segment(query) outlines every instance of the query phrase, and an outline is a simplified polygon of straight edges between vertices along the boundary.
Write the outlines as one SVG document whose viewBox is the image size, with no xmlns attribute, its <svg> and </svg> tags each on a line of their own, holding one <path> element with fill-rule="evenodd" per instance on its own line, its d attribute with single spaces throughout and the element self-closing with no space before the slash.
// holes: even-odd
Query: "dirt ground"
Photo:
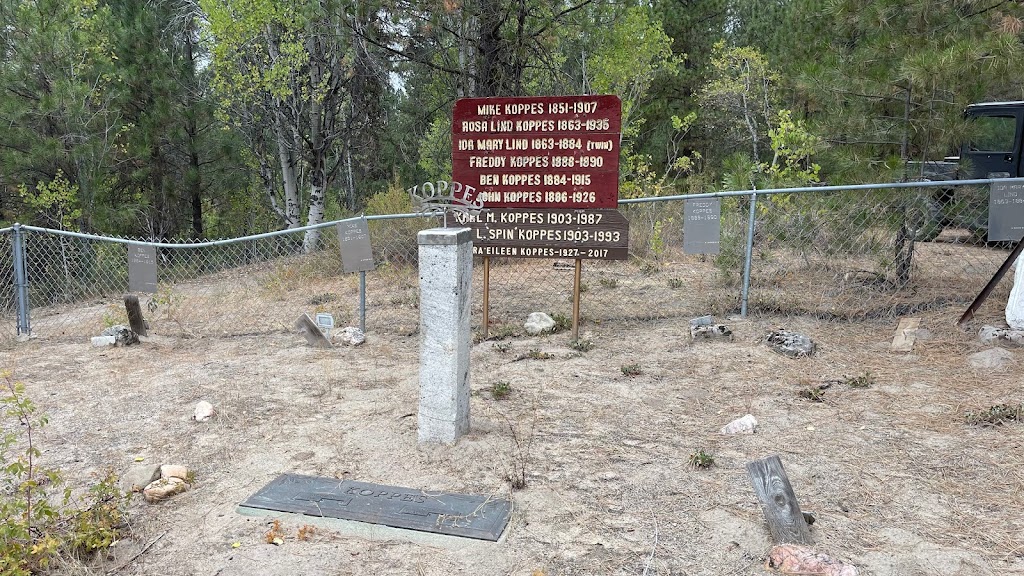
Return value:
<svg viewBox="0 0 1024 576">
<path fill-rule="evenodd" d="M 961 305 L 920 313 L 924 330 L 911 354 L 890 353 L 895 321 L 831 322 L 801 318 L 720 318 L 734 329 L 735 341 L 690 342 L 685 317 L 624 326 L 585 324 L 582 338 L 594 344 L 586 353 L 573 350 L 569 333 L 478 342 L 472 349 L 471 433 L 454 446 L 419 446 L 416 431 L 419 350 L 417 334 L 370 334 L 365 346 L 314 350 L 296 333 L 218 337 L 153 337 L 137 347 L 94 349 L 87 339 L 42 338 L 7 346 L 0 357 L 51 420 L 39 439 L 45 465 L 59 467 L 79 486 L 110 469 L 122 473 L 137 462 L 185 464 L 196 473 L 193 489 L 162 504 L 132 503 L 130 535 L 93 566 L 63 566 L 64 573 L 253 575 L 318 574 L 593 574 L 762 575 L 771 538 L 745 471 L 746 463 L 775 453 L 781 457 L 803 509 L 817 515 L 811 531 L 816 549 L 858 566 L 862 574 L 903 576 L 1024 574 L 1024 422 L 988 427 L 966 425 L 964 413 L 1022 401 L 1023 350 L 1014 350 L 1007 366 L 998 370 L 972 369 L 967 356 L 984 349 L 975 336 L 981 323 L 998 323 L 1000 310 L 990 306 L 963 331 L 951 325 Z M 358 536 L 321 527 L 306 541 L 296 537 L 305 520 L 283 519 L 284 545 L 265 543 L 272 518 L 240 515 L 237 505 L 283 471 L 435 490 L 509 497 L 515 502 L 512 518 L 501 542 Z M 791 359 L 769 350 L 760 340 L 769 330 L 783 326 L 814 338 L 819 351 L 811 358 Z M 822 381 L 869 374 L 874 383 L 866 389 L 835 383 L 818 403 L 798 396 L 800 390 Z M 761 423 L 756 435 L 720 435 L 722 425 L 749 412 Z M 209 400 L 219 412 L 213 420 L 199 424 L 190 418 L 198 400 Z M 700 448 L 713 455 L 715 465 L 703 471 L 690 466 L 690 456 Z M 511 492 L 507 477 L 520 465 L 526 470 L 527 487 Z M 495 383 L 507 383 L 511 394 L 499 400 L 491 392 Z M 549 353 L 549 359 L 518 359 L 532 351 Z M 641 374 L 627 377 L 622 367 L 637 364 Z"/>
</svg>

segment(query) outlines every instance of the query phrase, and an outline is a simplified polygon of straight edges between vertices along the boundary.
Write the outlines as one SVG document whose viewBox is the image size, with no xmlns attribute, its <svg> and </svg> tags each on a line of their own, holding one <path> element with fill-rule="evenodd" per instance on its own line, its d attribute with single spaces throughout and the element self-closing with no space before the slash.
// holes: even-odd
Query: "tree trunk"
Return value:
<svg viewBox="0 0 1024 576">
<path fill-rule="evenodd" d="M 277 110 L 274 114 L 274 125 L 278 156 L 282 173 L 282 180 L 284 191 L 284 221 L 287 229 L 299 227 L 300 221 L 299 216 L 300 204 L 295 164 L 292 151 L 289 145 L 281 112 Z"/>
</svg>

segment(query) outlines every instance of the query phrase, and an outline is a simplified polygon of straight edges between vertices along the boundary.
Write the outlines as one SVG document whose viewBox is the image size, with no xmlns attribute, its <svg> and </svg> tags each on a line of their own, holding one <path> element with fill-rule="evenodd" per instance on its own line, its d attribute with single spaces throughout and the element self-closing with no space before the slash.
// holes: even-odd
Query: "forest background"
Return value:
<svg viewBox="0 0 1024 576">
<path fill-rule="evenodd" d="M 623 99 L 622 198 L 825 182 L 837 184 L 907 179 L 908 160 L 941 159 L 969 134 L 961 115 L 967 103 L 990 100 L 1024 100 L 1024 6 L 1012 0 L 326 0 L 0 0 L 0 221 L 158 240 L 228 237 L 301 226 L 361 213 L 395 213 L 409 210 L 405 188 L 424 181 L 450 178 L 451 110 L 459 97 L 612 93 Z M 318 231 L 304 237 L 307 250 L 317 245 Z"/>
</svg>

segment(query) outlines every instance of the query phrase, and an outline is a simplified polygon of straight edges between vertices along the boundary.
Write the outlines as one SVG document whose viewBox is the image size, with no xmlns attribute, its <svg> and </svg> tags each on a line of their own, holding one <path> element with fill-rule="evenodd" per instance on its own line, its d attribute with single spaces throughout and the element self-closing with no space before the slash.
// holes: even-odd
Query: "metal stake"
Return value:
<svg viewBox="0 0 1024 576">
<path fill-rule="evenodd" d="M 582 259 L 578 258 L 575 261 L 574 287 L 573 310 L 573 320 L 572 333 L 574 342 L 579 339 L 580 302 L 581 296 L 581 283 Z"/>
<path fill-rule="evenodd" d="M 490 260 L 489 256 L 483 256 L 483 324 L 482 331 L 484 340 L 488 339 L 489 333 L 489 286 L 490 264 Z"/>
<path fill-rule="evenodd" d="M 365 326 L 366 308 L 366 272 L 361 270 L 360 275 L 360 330 L 365 336 L 366 330 Z"/>
</svg>

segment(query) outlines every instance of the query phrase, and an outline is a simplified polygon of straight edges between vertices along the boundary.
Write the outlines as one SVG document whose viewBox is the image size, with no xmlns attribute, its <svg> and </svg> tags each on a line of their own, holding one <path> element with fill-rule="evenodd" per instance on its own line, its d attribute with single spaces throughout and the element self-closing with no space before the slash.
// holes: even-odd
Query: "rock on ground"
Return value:
<svg viewBox="0 0 1024 576">
<path fill-rule="evenodd" d="M 134 466 L 124 473 L 119 480 L 119 485 L 122 491 L 127 493 L 132 492 L 139 492 L 154 481 L 160 478 L 160 472 L 161 466 L 157 464 L 150 465 Z"/>
<path fill-rule="evenodd" d="M 986 350 L 970 355 L 968 358 L 970 365 L 975 368 L 995 371 L 1003 369 L 1006 365 L 1013 357 L 1013 353 L 1003 348 L 994 348 Z"/>
<path fill-rule="evenodd" d="M 538 335 L 552 330 L 555 326 L 555 322 L 548 314 L 541 312 L 534 312 L 529 315 L 524 325 L 526 332 L 531 335 Z"/>
<path fill-rule="evenodd" d="M 92 346 L 97 347 L 103 347 L 114 346 L 118 343 L 114 336 L 97 336 L 91 338 Z"/>
<path fill-rule="evenodd" d="M 719 339 L 732 341 L 733 334 L 730 328 L 722 324 L 705 325 L 695 326 L 691 325 L 690 331 L 691 339 L 695 340 L 700 339 Z"/>
<path fill-rule="evenodd" d="M 201 401 L 196 404 L 194 411 L 193 419 L 198 422 L 203 422 L 211 418 L 216 412 L 212 404 L 206 401 Z"/>
<path fill-rule="evenodd" d="M 138 335 L 127 326 L 121 325 L 115 325 L 104 330 L 101 334 L 103 336 L 114 336 L 117 345 L 126 346 L 137 344 L 140 342 Z"/>
<path fill-rule="evenodd" d="M 817 553 L 808 547 L 790 544 L 774 546 L 769 553 L 766 564 L 768 568 L 779 570 L 784 574 L 803 574 L 819 576 L 858 576 L 858 571 L 856 567 L 831 558 L 824 554 Z"/>
<path fill-rule="evenodd" d="M 755 417 L 751 413 L 744 416 L 729 423 L 720 430 L 720 433 L 725 434 L 755 434 L 758 423 Z"/>
<path fill-rule="evenodd" d="M 809 337 L 781 329 L 770 332 L 765 338 L 765 343 L 775 351 L 784 355 L 795 358 L 800 357 L 804 357 L 812 355 L 816 349 L 816 345 Z"/>
<path fill-rule="evenodd" d="M 183 492 L 188 488 L 184 479 L 174 477 L 168 478 L 161 478 L 147 485 L 143 492 L 144 497 L 147 502 L 152 503 L 159 502 L 179 493 Z"/>
<path fill-rule="evenodd" d="M 186 466 L 180 465 L 171 465 L 169 464 L 160 466 L 160 479 L 168 479 L 177 478 L 182 480 L 186 480 L 188 475 L 188 470 Z"/>
<path fill-rule="evenodd" d="M 335 333 L 334 339 L 347 346 L 357 346 L 363 344 L 365 341 L 365 335 L 359 328 L 353 327 L 347 327 L 340 330 Z"/>
<path fill-rule="evenodd" d="M 979 332 L 979 339 L 982 343 L 987 344 L 1018 346 L 1024 346 L 1024 331 L 1008 329 L 1002 329 L 989 325 L 984 325 Z"/>
</svg>

